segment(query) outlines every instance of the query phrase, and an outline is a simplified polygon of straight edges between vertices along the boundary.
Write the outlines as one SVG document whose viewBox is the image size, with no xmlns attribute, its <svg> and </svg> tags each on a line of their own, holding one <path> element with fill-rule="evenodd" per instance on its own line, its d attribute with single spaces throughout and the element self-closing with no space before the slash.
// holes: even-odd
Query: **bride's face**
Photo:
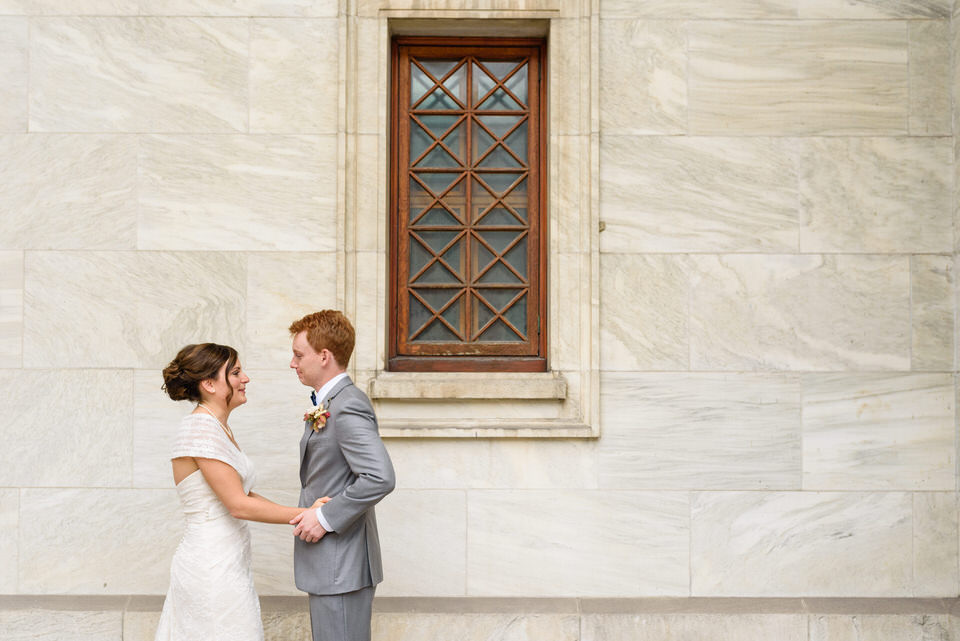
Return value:
<svg viewBox="0 0 960 641">
<path fill-rule="evenodd" d="M 212 395 L 221 405 L 233 409 L 247 402 L 245 388 L 250 379 L 243 370 L 239 359 L 228 372 L 226 363 L 221 367 L 214 383 L 214 390 Z M 233 393 L 228 403 L 227 397 L 232 387 Z"/>
</svg>

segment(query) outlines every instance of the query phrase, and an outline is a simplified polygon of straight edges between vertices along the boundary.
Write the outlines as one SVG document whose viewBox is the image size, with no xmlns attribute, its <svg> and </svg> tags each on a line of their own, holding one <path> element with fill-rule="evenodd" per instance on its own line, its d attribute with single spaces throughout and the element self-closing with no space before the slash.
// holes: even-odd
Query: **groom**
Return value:
<svg viewBox="0 0 960 641">
<path fill-rule="evenodd" d="M 296 320 L 289 329 L 293 338 L 291 368 L 295 369 L 301 382 L 314 390 L 300 447 L 301 507 L 311 506 L 318 497 L 333 497 L 319 508 L 306 510 L 290 522 L 295 525 L 294 569 L 297 588 L 309 594 L 313 641 L 369 641 L 371 633 L 371 610 L 376 585 L 382 580 L 381 558 L 374 505 L 394 489 L 395 479 L 392 464 L 379 435 L 376 418 L 368 397 L 356 387 L 344 371 L 353 351 L 355 336 L 353 326 L 340 311 L 324 310 Z"/>
</svg>

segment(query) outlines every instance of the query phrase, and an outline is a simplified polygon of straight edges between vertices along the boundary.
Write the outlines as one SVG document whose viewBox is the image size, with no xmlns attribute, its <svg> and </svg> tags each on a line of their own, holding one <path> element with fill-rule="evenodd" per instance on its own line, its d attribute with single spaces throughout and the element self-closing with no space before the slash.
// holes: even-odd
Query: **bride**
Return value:
<svg viewBox="0 0 960 641">
<path fill-rule="evenodd" d="M 228 346 L 207 343 L 185 346 L 163 371 L 164 389 L 171 399 L 197 402 L 196 408 L 181 420 L 171 455 L 173 475 L 186 520 L 185 532 L 172 560 L 169 586 L 156 635 L 156 641 L 263 641 L 259 601 L 254 586 L 251 565 L 250 538 L 246 520 L 286 524 L 305 509 L 279 505 L 251 491 L 255 478 L 252 464 L 237 442 L 228 424 L 230 412 L 247 401 L 245 388 L 250 379 L 242 370 L 236 350 Z M 314 507 L 330 499 L 324 497 L 315 502 Z"/>
</svg>

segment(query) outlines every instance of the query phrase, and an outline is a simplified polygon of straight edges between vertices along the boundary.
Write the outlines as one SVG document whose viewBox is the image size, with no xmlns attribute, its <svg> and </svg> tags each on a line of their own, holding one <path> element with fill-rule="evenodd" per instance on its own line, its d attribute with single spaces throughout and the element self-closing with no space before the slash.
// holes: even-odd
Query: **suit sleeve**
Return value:
<svg viewBox="0 0 960 641">
<path fill-rule="evenodd" d="M 366 511 L 377 503 L 395 488 L 395 473 L 389 456 L 379 435 L 372 408 L 358 399 L 348 398 L 337 414 L 337 442 L 345 459 L 356 479 L 341 492 L 322 507 L 323 515 L 336 533 L 346 529 Z"/>
</svg>

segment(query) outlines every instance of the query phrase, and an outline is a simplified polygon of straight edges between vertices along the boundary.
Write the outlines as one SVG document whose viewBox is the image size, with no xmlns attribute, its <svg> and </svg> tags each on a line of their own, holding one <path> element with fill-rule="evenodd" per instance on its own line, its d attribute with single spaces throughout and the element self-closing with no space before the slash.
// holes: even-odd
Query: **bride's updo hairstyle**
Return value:
<svg viewBox="0 0 960 641">
<path fill-rule="evenodd" d="M 226 362 L 226 372 L 230 371 L 238 359 L 238 352 L 233 347 L 212 343 L 185 345 L 163 371 L 164 384 L 162 388 L 173 401 L 187 400 L 198 402 L 202 401 L 199 384 L 208 379 L 216 379 L 221 368 Z M 228 404 L 233 394 L 233 389 L 227 378 L 229 391 L 226 399 Z"/>
</svg>

